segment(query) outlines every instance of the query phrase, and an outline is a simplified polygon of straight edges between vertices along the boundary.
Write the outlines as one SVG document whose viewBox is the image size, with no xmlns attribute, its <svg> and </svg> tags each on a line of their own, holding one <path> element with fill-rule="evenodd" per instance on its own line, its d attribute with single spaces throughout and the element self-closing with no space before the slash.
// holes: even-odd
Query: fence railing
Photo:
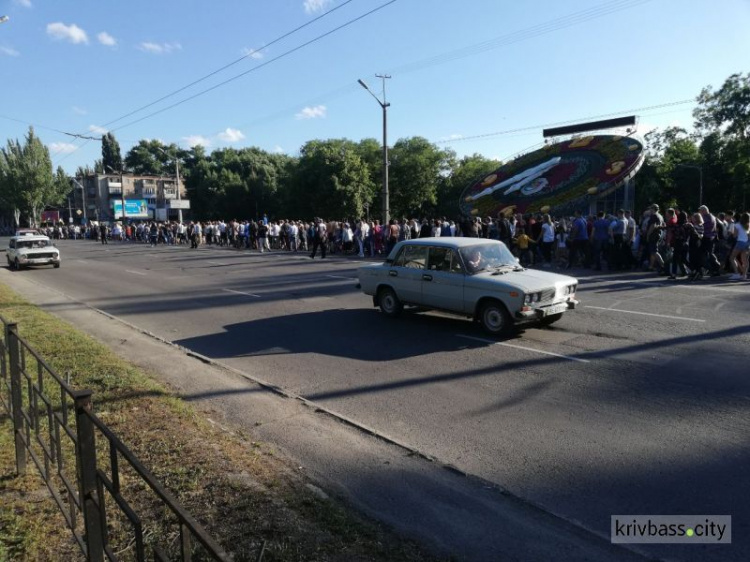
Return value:
<svg viewBox="0 0 750 562">
<path fill-rule="evenodd" d="M 115 561 L 125 559 L 166 561 L 175 558 L 186 561 L 207 559 L 225 561 L 230 558 L 195 520 L 93 411 L 91 390 L 76 390 L 52 369 L 18 332 L 18 326 L 0 316 L 3 327 L 0 344 L 0 402 L 8 413 L 13 427 L 17 475 L 26 475 L 28 458 L 37 469 L 87 560 L 91 562 Z M 139 505 L 150 505 L 149 514 L 157 513 L 161 520 L 146 524 L 133 505 L 132 499 L 137 499 Z M 97 439 L 103 439 L 107 447 L 97 449 Z"/>
</svg>

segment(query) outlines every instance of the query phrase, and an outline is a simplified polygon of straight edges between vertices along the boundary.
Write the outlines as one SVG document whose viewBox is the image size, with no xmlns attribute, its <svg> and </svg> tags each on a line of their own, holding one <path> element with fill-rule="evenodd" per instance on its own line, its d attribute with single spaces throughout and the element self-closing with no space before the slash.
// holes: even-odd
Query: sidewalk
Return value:
<svg viewBox="0 0 750 562">
<path fill-rule="evenodd" d="M 320 494 L 336 495 L 360 511 L 396 529 L 401 534 L 419 541 L 438 554 L 461 560 L 558 560 L 583 561 L 644 560 L 640 555 L 611 544 L 608 537 L 600 537 L 510 495 L 495 486 L 452 469 L 370 431 L 263 382 L 250 373 L 241 373 L 208 361 L 58 293 L 53 293 L 27 277 L 17 276 L 0 267 L 0 280 L 25 298 L 89 333 L 127 360 L 147 370 L 216 423 L 272 445 L 293 466 L 304 472 Z"/>
</svg>

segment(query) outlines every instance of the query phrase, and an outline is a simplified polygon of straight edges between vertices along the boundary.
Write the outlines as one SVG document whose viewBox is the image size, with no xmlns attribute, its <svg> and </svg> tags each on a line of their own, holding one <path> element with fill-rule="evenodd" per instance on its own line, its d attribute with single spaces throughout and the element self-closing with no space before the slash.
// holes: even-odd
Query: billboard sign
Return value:
<svg viewBox="0 0 750 562">
<path fill-rule="evenodd" d="M 125 218 L 149 218 L 149 215 L 147 203 L 145 199 L 139 199 L 137 200 L 125 200 Z M 114 218 L 117 219 L 122 218 L 122 200 L 113 200 L 113 210 Z"/>
<path fill-rule="evenodd" d="M 170 209 L 186 209 L 184 210 L 190 209 L 190 201 L 186 199 L 182 199 L 178 200 L 174 199 L 167 201 Z"/>
<path fill-rule="evenodd" d="M 43 211 L 41 216 L 42 222 L 53 223 L 57 223 L 60 219 L 60 215 L 59 211 L 55 210 L 49 211 Z"/>
</svg>

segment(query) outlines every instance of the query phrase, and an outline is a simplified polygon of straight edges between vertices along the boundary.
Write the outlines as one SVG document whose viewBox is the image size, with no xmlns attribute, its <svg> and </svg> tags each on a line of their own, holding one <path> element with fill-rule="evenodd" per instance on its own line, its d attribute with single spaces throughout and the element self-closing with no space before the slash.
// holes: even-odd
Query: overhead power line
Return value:
<svg viewBox="0 0 750 562">
<path fill-rule="evenodd" d="M 181 92 L 186 90 L 231 67 L 251 57 L 252 53 L 249 53 L 237 59 L 161 97 L 132 111 L 104 124 L 105 127 L 127 118 L 172 97 Z M 311 20 L 287 32 L 258 48 L 253 50 L 253 53 L 263 51 L 303 29 L 324 18 L 334 12 L 342 8 L 355 0 L 346 0 Z"/>
<path fill-rule="evenodd" d="M 321 40 L 326 37 L 359 21 L 379 11 L 396 2 L 398 0 L 389 0 L 383 4 L 320 35 L 248 70 L 232 77 L 175 103 L 160 109 L 145 116 L 115 128 L 111 131 L 116 131 L 133 125 L 183 104 L 240 78 L 250 73 L 258 70 L 289 55 Z M 157 101 L 127 114 L 128 116 L 156 103 Z M 75 150 L 60 159 L 59 163 L 68 158 Z M 83 147 L 89 141 L 85 141 L 75 149 L 77 150 Z M 111 124 L 124 118 L 125 116 L 109 122 L 105 125 Z M 176 91 L 171 94 L 161 99 L 165 99 L 178 92 Z M 328 11 L 325 15 L 333 11 L 333 9 Z M 342 7 L 345 3 L 337 7 Z M 220 72 L 221 69 L 213 73 Z M 203 79 L 194 82 L 197 83 Z M 289 32 L 287 36 L 293 32 Z M 324 16 L 319 16 L 317 19 Z"/>
<path fill-rule="evenodd" d="M 436 141 L 436 144 L 444 144 L 510 134 L 547 128 L 612 116 L 639 112 L 691 103 L 695 103 L 696 99 L 690 99 L 649 106 L 636 108 L 626 109 L 620 111 L 578 118 L 569 120 L 505 130 L 451 139 Z"/>
<path fill-rule="evenodd" d="M 649 2 L 652 0 L 613 0 L 601 5 L 554 19 L 482 42 L 402 65 L 391 70 L 393 74 L 404 74 L 432 66 L 442 64 L 530 39 L 583 23 Z"/>
<path fill-rule="evenodd" d="M 213 86 L 199 92 L 138 119 L 112 129 L 115 131 L 131 126 L 176 107 L 221 87 L 236 80 L 290 55 L 333 34 L 379 11 L 396 2 L 398 0 L 389 0 L 389 1 L 318 36 L 281 54 L 246 71 L 236 75 Z"/>
</svg>

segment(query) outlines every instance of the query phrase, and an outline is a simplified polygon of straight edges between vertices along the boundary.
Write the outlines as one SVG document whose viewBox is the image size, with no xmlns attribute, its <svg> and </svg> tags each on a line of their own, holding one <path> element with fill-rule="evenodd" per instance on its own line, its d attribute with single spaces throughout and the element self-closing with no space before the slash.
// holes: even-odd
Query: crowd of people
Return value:
<svg viewBox="0 0 750 562">
<path fill-rule="evenodd" d="M 705 205 L 692 215 L 681 209 L 667 208 L 663 216 L 658 205 L 653 203 L 638 219 L 627 209 L 611 214 L 600 212 L 595 216 L 585 216 L 578 211 L 572 217 L 553 217 L 546 213 L 478 218 L 394 219 L 384 225 L 378 220 L 361 220 L 326 221 L 319 217 L 311 221 L 262 219 L 238 221 L 142 222 L 126 225 L 91 222 L 86 226 L 64 225 L 46 227 L 46 233 L 53 239 L 92 239 L 105 244 L 112 240 L 146 243 L 155 246 L 159 244 L 200 246 L 211 245 L 258 251 L 310 252 L 310 257 L 315 258 L 319 249 L 322 258 L 331 253 L 374 257 L 387 255 L 397 242 L 407 239 L 431 237 L 462 236 L 495 239 L 504 242 L 525 266 L 565 269 L 579 267 L 614 271 L 647 269 L 675 280 L 679 277 L 694 281 L 706 275 L 717 276 L 729 271 L 733 280 L 748 279 L 748 232 L 750 228 L 750 214 L 730 212 L 712 214 Z"/>
</svg>

